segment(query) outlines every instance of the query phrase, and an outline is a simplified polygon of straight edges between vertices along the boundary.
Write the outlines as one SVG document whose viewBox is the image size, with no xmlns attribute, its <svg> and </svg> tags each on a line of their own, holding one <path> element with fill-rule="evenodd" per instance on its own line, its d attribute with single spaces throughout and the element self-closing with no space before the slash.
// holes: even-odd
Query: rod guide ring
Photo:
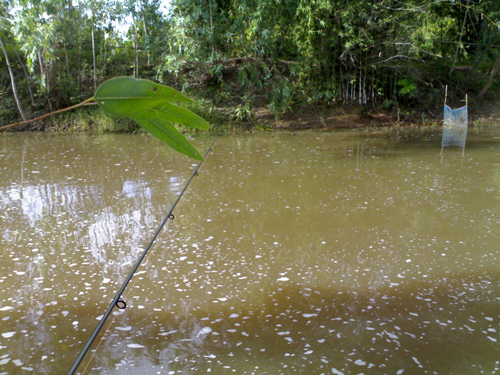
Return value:
<svg viewBox="0 0 500 375">
<path fill-rule="evenodd" d="M 117 304 L 115 304 L 117 308 L 122 310 L 125 309 L 127 305 L 125 301 L 120 298 L 116 303 Z"/>
</svg>

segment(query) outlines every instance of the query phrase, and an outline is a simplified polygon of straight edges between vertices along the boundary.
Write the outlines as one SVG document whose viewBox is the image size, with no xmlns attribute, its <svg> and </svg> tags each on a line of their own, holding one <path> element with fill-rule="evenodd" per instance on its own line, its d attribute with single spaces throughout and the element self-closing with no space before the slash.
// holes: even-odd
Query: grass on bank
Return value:
<svg viewBox="0 0 500 375">
<path fill-rule="evenodd" d="M 133 120 L 120 118 L 111 117 L 96 107 L 92 107 L 64 113 L 44 121 L 40 124 L 34 124 L 38 129 L 50 132 L 86 133 L 97 134 L 116 132 L 125 132 L 132 133 L 137 131 L 141 128 Z"/>
</svg>

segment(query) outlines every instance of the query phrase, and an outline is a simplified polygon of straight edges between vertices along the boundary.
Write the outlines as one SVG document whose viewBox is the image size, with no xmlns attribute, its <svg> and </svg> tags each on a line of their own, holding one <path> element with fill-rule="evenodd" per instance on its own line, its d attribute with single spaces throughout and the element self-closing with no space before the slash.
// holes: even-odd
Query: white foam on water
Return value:
<svg viewBox="0 0 500 375">
<path fill-rule="evenodd" d="M 126 326 L 122 327 L 116 327 L 114 328 L 120 331 L 129 331 L 133 328 L 130 326 Z"/>
<path fill-rule="evenodd" d="M 397 335 L 390 333 L 386 331 L 383 331 L 392 339 L 396 339 L 396 341 L 399 337 Z"/>
<path fill-rule="evenodd" d="M 303 314 L 302 314 L 304 318 L 309 318 L 318 316 L 318 314 L 314 313 L 305 313 Z"/>
<path fill-rule="evenodd" d="M 145 346 L 139 344 L 133 343 L 132 344 L 128 344 L 127 347 L 132 348 L 145 348 Z"/>
<path fill-rule="evenodd" d="M 173 331 L 159 333 L 159 336 L 165 336 L 178 332 L 178 330 L 171 330 Z"/>
<path fill-rule="evenodd" d="M 416 357 L 412 357 L 413 361 L 421 368 L 423 367 L 419 361 Z"/>
<path fill-rule="evenodd" d="M 212 333 L 213 330 L 209 327 L 204 327 L 198 332 L 197 336 L 204 335 L 206 335 Z"/>
<path fill-rule="evenodd" d="M 2 333 L 2 337 L 6 338 L 10 338 L 14 336 L 16 332 L 4 332 L 6 333 Z"/>
</svg>

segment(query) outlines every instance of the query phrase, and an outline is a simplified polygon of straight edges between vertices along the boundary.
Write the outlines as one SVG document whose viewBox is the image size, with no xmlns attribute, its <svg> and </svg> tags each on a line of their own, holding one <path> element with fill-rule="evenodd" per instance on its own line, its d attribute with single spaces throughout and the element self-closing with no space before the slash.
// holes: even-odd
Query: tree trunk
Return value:
<svg viewBox="0 0 500 375">
<path fill-rule="evenodd" d="M 14 97 L 18 107 L 18 109 L 23 120 L 23 121 L 27 121 L 24 113 L 17 93 L 17 89 L 16 87 L 14 74 L 11 66 L 10 63 L 7 52 L 4 45 L 2 38 L 0 38 L 0 45 L 4 54 L 7 67 L 10 75 L 12 88 L 13 90 Z"/>
<path fill-rule="evenodd" d="M 69 78 L 71 76 L 70 74 L 69 61 L 68 57 L 67 46 L 66 41 L 63 42 L 65 56 L 66 68 L 67 77 Z"/>
<path fill-rule="evenodd" d="M 18 60 L 22 68 L 25 75 L 28 87 L 28 89 L 30 96 L 32 109 L 34 109 L 36 106 L 33 93 L 31 86 L 31 79 L 29 74 L 20 56 L 16 53 Z"/>
<path fill-rule="evenodd" d="M 82 65 L 82 36 L 83 22 L 80 7 L 77 7 L 76 9 L 78 16 L 78 26 L 79 24 L 78 31 L 78 67 L 77 80 L 78 92 L 81 93 L 81 89 Z"/>
<path fill-rule="evenodd" d="M 467 17 L 468 13 L 468 8 L 466 8 L 465 14 L 461 29 L 459 36 L 459 39 L 457 45 L 453 62 L 452 66 L 448 74 L 448 76 L 451 76 L 455 68 L 459 50 L 461 44 L 462 38 L 464 31 Z"/>
<path fill-rule="evenodd" d="M 499 54 L 496 59 L 490 72 L 488 79 L 486 83 L 483 87 L 478 95 L 478 99 L 482 99 L 492 83 L 496 74 L 497 74 L 500 69 L 500 54 Z"/>
<path fill-rule="evenodd" d="M 134 24 L 133 22 L 134 32 L 134 78 L 137 78 L 139 75 L 138 68 L 139 70 L 139 60 L 138 53 L 139 55 L 138 48 L 138 38 L 137 27 L 135 17 L 134 19 Z"/>
<path fill-rule="evenodd" d="M 151 64 L 150 53 L 149 36 L 146 25 L 146 20 L 144 14 L 143 17 L 143 25 L 145 36 L 145 44 L 147 56 L 147 65 L 150 66 Z"/>
<path fill-rule="evenodd" d="M 93 64 L 93 76 L 94 88 L 94 92 L 96 91 L 97 87 L 96 67 L 95 45 L 94 30 L 94 25 L 92 25 L 91 37 L 92 41 L 92 46 Z"/>
<path fill-rule="evenodd" d="M 46 86 L 46 77 L 45 73 L 42 58 L 42 56 L 39 49 L 37 52 L 37 56 L 39 61 L 40 69 L 40 73 L 42 81 L 42 84 L 45 88 Z"/>
<path fill-rule="evenodd" d="M 215 60 L 216 50 L 216 48 L 214 42 L 214 28 L 213 23 L 212 6 L 212 2 L 209 2 L 208 6 L 209 8 L 210 31 L 210 35 L 211 41 L 210 41 L 212 53 L 212 59 Z"/>
<path fill-rule="evenodd" d="M 133 42 L 134 52 L 134 60 L 133 77 L 136 78 L 137 78 L 138 74 L 138 61 L 137 42 L 135 37 Z"/>
</svg>

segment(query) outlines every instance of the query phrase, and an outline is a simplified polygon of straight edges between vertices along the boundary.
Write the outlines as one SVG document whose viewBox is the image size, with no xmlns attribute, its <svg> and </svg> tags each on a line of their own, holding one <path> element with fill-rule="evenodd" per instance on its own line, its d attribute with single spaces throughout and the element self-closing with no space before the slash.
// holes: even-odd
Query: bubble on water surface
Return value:
<svg viewBox="0 0 500 375">
<path fill-rule="evenodd" d="M 6 333 L 2 333 L 2 337 L 6 338 L 10 338 L 14 336 L 17 333 L 15 332 L 4 332 Z"/>
</svg>

